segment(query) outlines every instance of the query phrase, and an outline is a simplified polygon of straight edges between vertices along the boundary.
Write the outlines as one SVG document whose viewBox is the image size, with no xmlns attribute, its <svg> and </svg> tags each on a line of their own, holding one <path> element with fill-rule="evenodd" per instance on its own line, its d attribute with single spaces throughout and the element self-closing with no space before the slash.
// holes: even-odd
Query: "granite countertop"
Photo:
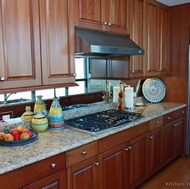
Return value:
<svg viewBox="0 0 190 189">
<path fill-rule="evenodd" d="M 187 106 L 185 104 L 173 103 L 156 103 L 152 104 L 148 103 L 143 107 L 136 107 L 133 111 L 144 114 L 144 117 L 139 119 L 136 121 L 125 124 L 121 126 L 105 130 L 97 134 L 93 134 L 82 131 L 80 131 L 70 128 L 65 127 L 65 129 L 61 131 L 51 131 L 39 132 L 37 140 L 27 145 L 10 147 L 8 146 L 0 146 L 0 174 L 2 174 L 24 166 L 41 160 L 52 156 L 72 149 L 77 147 L 91 142 L 132 127 L 137 126 L 142 123 L 150 120 L 154 118 L 171 112 Z M 82 115 L 92 113 L 109 109 L 118 107 L 113 103 L 105 104 L 104 102 L 99 104 L 94 104 L 86 109 L 74 110 L 68 111 L 64 113 L 65 119 L 73 118 L 73 115 L 81 116 Z"/>
</svg>

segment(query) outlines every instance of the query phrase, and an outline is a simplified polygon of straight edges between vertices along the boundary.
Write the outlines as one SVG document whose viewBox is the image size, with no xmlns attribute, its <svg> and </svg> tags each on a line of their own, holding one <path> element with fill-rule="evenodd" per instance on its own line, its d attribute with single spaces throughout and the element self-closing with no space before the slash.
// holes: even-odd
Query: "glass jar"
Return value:
<svg viewBox="0 0 190 189">
<path fill-rule="evenodd" d="M 48 119 L 49 119 L 49 129 L 52 130 L 62 130 L 64 127 L 64 120 L 63 111 L 58 98 L 54 98 L 50 108 Z"/>
<path fill-rule="evenodd" d="M 43 96 L 39 95 L 38 97 L 37 95 L 37 99 L 34 106 L 34 114 L 38 114 L 37 113 L 44 110 L 47 111 L 46 106 L 43 100 L 42 99 Z"/>
</svg>

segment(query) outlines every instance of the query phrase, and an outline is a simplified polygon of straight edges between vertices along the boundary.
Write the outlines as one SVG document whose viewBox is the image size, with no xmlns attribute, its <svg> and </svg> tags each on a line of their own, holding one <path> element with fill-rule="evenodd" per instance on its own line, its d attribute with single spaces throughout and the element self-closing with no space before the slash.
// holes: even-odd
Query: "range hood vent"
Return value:
<svg viewBox="0 0 190 189">
<path fill-rule="evenodd" d="M 75 57 L 81 57 L 88 56 L 86 57 L 101 56 L 108 56 L 108 57 L 112 56 L 116 56 L 137 55 L 144 55 L 144 49 L 140 48 L 137 44 L 130 39 L 128 35 L 125 35 L 115 34 L 107 32 L 90 30 L 87 29 L 75 28 Z"/>
</svg>

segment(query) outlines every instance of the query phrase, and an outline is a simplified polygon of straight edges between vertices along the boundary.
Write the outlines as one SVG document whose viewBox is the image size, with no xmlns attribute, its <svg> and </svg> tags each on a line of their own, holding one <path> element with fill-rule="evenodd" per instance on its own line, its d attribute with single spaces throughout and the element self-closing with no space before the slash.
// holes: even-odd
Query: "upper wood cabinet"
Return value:
<svg viewBox="0 0 190 189">
<path fill-rule="evenodd" d="M 128 33 L 128 25 L 127 18 L 129 14 L 128 9 L 128 1 L 126 0 L 78 0 L 76 1 L 72 0 L 75 12 L 75 25 L 78 26 L 90 28 L 95 29 L 107 30 L 108 31 L 120 33 Z"/>
<path fill-rule="evenodd" d="M 129 22 L 130 26 L 129 25 L 130 31 L 130 38 L 138 45 L 142 48 L 144 48 L 144 41 L 145 43 L 144 37 L 145 31 L 144 33 L 145 19 L 145 1 L 143 0 L 129 0 L 130 14 L 129 18 Z M 145 63 L 143 59 L 144 59 L 144 55 L 137 55 L 133 56 L 130 56 L 130 78 L 137 77 L 142 77 L 144 74 L 144 66 L 143 66 Z M 145 52 L 146 54 L 146 49 Z"/>
<path fill-rule="evenodd" d="M 169 73 L 169 58 L 168 60 L 169 54 L 169 23 L 168 19 L 169 14 L 168 7 L 165 6 L 160 4 L 153 0 L 147 0 L 146 5 L 146 20 L 145 31 L 146 35 L 145 50 L 145 62 L 146 60 L 145 67 L 145 76 L 158 76 L 165 75 Z"/>
<path fill-rule="evenodd" d="M 42 69 L 43 81 L 43 85 L 55 84 L 68 83 L 74 83 L 74 53 L 72 49 L 74 44 L 71 38 L 71 44 L 69 38 L 73 36 L 74 28 L 69 28 L 68 19 L 68 0 L 40 0 L 40 21 L 41 37 Z"/>
<path fill-rule="evenodd" d="M 0 68 L 0 89 L 7 89 L 27 87 L 33 87 L 37 86 L 70 83 L 75 83 L 74 72 L 74 24 L 69 24 L 68 11 L 69 9 L 68 0 L 0 0 Z M 73 14 L 69 14 L 71 20 Z"/>
<path fill-rule="evenodd" d="M 0 89 L 12 88 L 32 86 L 41 85 L 41 68 L 40 45 L 39 20 L 39 9 L 38 0 L 0 0 L 0 63 L 0 79 L 1 77 L 0 85 Z"/>
</svg>

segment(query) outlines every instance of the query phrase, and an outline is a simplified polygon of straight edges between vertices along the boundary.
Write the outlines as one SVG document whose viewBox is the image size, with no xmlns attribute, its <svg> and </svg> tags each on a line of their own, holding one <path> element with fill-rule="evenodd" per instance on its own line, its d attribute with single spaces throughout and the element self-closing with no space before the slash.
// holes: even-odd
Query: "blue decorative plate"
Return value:
<svg viewBox="0 0 190 189">
<path fill-rule="evenodd" d="M 36 140 L 38 135 L 38 133 L 36 131 L 32 130 L 33 132 L 33 136 L 30 138 L 25 140 L 11 141 L 6 141 L 0 140 L 0 145 L 7 146 L 21 146 L 32 142 Z"/>
<path fill-rule="evenodd" d="M 142 91 L 144 96 L 148 101 L 153 102 L 159 102 L 165 97 L 166 93 L 166 89 L 164 84 L 161 80 L 157 78 L 152 78 L 154 79 L 146 79 L 144 83 L 143 82 Z"/>
</svg>

